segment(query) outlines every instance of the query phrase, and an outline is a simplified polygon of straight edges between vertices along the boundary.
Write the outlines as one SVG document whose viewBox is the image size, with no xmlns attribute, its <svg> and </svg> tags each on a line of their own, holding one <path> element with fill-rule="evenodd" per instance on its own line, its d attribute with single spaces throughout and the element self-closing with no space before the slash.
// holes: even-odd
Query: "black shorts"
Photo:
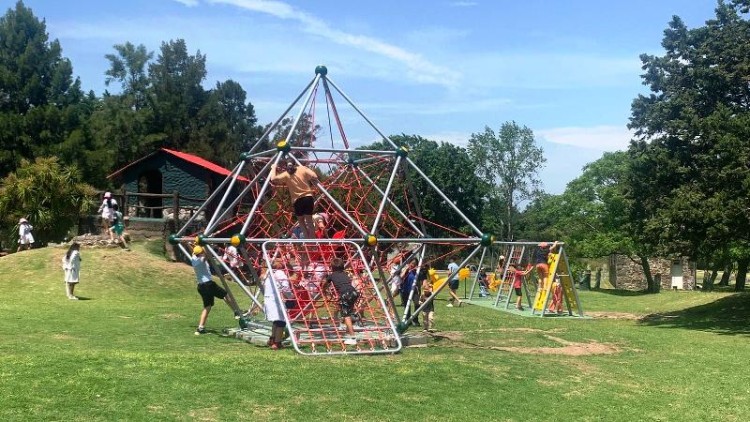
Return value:
<svg viewBox="0 0 750 422">
<path fill-rule="evenodd" d="M 209 307 L 214 305 L 214 298 L 217 297 L 223 300 L 227 294 L 227 293 L 223 288 L 219 286 L 213 281 L 209 281 L 207 282 L 198 284 L 197 289 L 203 301 L 203 307 Z"/>
<path fill-rule="evenodd" d="M 515 294 L 520 297 L 521 295 L 522 297 L 522 288 L 520 287 L 515 287 L 514 290 L 515 290 Z"/>
<path fill-rule="evenodd" d="M 342 317 L 346 317 L 350 316 L 354 314 L 354 307 L 356 303 L 359 298 L 359 293 L 355 290 L 349 290 L 339 295 L 339 303 Z"/>
<path fill-rule="evenodd" d="M 459 280 L 457 279 L 451 279 L 453 280 L 449 280 L 448 283 L 450 290 L 457 290 L 459 287 Z"/>
<path fill-rule="evenodd" d="M 297 199 L 293 204 L 295 216 L 313 215 L 314 205 L 314 200 L 313 196 L 305 196 Z"/>
</svg>

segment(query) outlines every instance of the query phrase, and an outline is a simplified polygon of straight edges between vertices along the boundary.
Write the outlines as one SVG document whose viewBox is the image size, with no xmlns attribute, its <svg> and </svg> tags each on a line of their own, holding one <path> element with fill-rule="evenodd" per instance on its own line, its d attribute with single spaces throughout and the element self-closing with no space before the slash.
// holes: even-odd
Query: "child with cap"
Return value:
<svg viewBox="0 0 750 422">
<path fill-rule="evenodd" d="M 19 221 L 19 238 L 18 242 L 19 244 L 17 252 L 19 252 L 24 249 L 31 249 L 32 245 L 34 242 L 34 238 L 31 232 L 33 228 L 25 218 L 21 218 Z"/>
<path fill-rule="evenodd" d="M 114 243 L 114 233 L 109 230 L 112 224 L 115 214 L 114 208 L 117 204 L 116 200 L 112 198 L 111 192 L 105 192 L 103 201 L 98 210 L 101 215 L 102 221 L 102 226 L 105 233 L 109 233 L 110 239 L 110 243 Z"/>
</svg>

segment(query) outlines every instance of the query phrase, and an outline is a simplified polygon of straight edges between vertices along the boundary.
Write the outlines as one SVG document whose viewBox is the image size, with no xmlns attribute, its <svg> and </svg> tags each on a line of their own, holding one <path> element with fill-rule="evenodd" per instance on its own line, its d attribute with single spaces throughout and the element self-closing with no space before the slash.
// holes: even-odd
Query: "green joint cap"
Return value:
<svg viewBox="0 0 750 422">
<path fill-rule="evenodd" d="M 490 233 L 486 233 L 481 236 L 481 238 L 480 245 L 483 246 L 487 247 L 491 246 L 495 239 L 494 235 L 488 234 Z"/>
<path fill-rule="evenodd" d="M 240 317 L 239 321 L 238 321 L 240 328 L 245 329 L 249 327 L 249 325 L 247 319 L 244 317 Z"/>
<path fill-rule="evenodd" d="M 347 160 L 347 164 L 351 166 L 357 166 L 357 164 L 354 158 L 350 157 Z"/>
<path fill-rule="evenodd" d="M 315 69 L 315 74 L 318 74 L 322 76 L 326 76 L 327 74 L 327 67 L 323 65 L 317 65 Z"/>
<path fill-rule="evenodd" d="M 401 158 L 407 157 L 409 153 L 409 149 L 405 146 L 401 146 L 396 152 L 396 156 L 399 157 L 403 157 Z"/>
<path fill-rule="evenodd" d="M 246 161 L 250 159 L 250 155 L 252 155 L 248 152 L 244 152 L 240 154 L 240 159 L 244 161 Z"/>
<path fill-rule="evenodd" d="M 200 235 L 196 237 L 195 240 L 196 245 L 203 246 L 206 244 L 205 241 L 205 237 L 204 235 Z"/>
<path fill-rule="evenodd" d="M 168 242 L 173 245 L 176 245 L 180 242 L 178 242 L 176 234 L 170 234 L 168 237 Z"/>
<path fill-rule="evenodd" d="M 402 334 L 406 332 L 406 331 L 409 327 L 409 325 L 404 323 L 405 322 L 399 322 L 396 327 L 397 332 L 400 334 Z"/>
</svg>

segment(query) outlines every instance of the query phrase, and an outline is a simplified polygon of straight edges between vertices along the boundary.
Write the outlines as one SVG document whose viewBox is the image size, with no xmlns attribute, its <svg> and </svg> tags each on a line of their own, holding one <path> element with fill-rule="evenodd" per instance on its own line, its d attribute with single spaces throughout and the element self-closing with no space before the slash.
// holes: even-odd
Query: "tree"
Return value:
<svg viewBox="0 0 750 422">
<path fill-rule="evenodd" d="M 533 198 L 540 186 L 540 181 L 537 176 L 538 172 L 546 161 L 544 157 L 542 148 L 536 145 L 533 132 L 525 126 L 521 127 L 515 122 L 505 122 L 497 135 L 487 126 L 483 133 L 472 134 L 469 142 L 468 151 L 474 163 L 477 175 L 485 181 L 488 185 L 493 187 L 490 196 L 497 196 L 499 200 L 505 207 L 503 214 L 506 231 L 503 236 L 508 240 L 514 240 L 514 224 L 519 203 Z"/>
<path fill-rule="evenodd" d="M 2 226 L 17 229 L 18 220 L 22 217 L 28 219 L 34 227 L 34 234 L 37 241 L 42 244 L 52 241 L 62 241 L 69 231 L 78 221 L 79 216 L 91 210 L 95 205 L 96 189 L 82 182 L 77 168 L 62 166 L 57 158 L 38 158 L 33 162 L 22 160 L 20 167 L 0 181 L 0 216 L 2 216 Z M 17 237 L 17 230 L 5 230 L 4 237 L 12 243 Z"/>
<path fill-rule="evenodd" d="M 390 139 L 398 146 L 406 146 L 409 150 L 408 156 L 463 213 L 473 224 L 480 224 L 483 214 L 488 187 L 474 172 L 475 165 L 464 148 L 445 142 L 435 142 L 416 135 L 403 135 L 391 135 Z M 416 196 L 410 197 L 393 195 L 395 202 L 403 209 L 408 210 L 414 208 L 403 201 L 417 201 L 421 210 L 423 218 L 440 226 L 448 227 L 470 235 L 473 231 L 464 220 L 421 177 L 416 175 L 405 162 L 402 168 L 406 169 L 396 181 L 391 191 L 398 192 L 408 188 L 410 182 Z M 378 150 L 393 150 L 392 146 L 382 141 L 360 148 Z M 437 226 L 427 227 L 428 235 L 436 235 Z M 410 178 L 403 177 L 408 171 Z"/>
<path fill-rule="evenodd" d="M 136 46 L 129 42 L 123 44 L 117 44 L 112 47 L 116 50 L 117 54 L 108 54 L 104 56 L 110 63 L 110 68 L 104 73 L 107 77 L 104 84 L 108 86 L 113 82 L 120 82 L 123 95 L 130 99 L 131 106 L 136 111 L 146 106 L 146 96 L 149 80 L 146 71 L 146 66 L 153 56 L 153 52 L 149 52 L 143 44 Z"/>
<path fill-rule="evenodd" d="M 205 65 L 206 57 L 198 52 L 194 55 L 189 55 L 185 41 L 179 38 L 177 41 L 162 42 L 159 55 L 154 63 L 150 63 L 148 71 L 151 85 L 149 100 L 153 111 L 153 121 L 151 127 L 151 136 L 159 140 L 164 147 L 185 150 L 187 146 L 194 138 L 197 133 L 197 117 L 199 112 L 204 105 L 208 95 L 201 85 L 206 76 L 206 70 Z M 197 150 L 195 143 L 193 143 L 193 152 Z"/>
<path fill-rule="evenodd" d="M 32 11 L 19 0 L 14 9 L 10 9 L 0 19 L 0 89 L 2 96 L 0 104 L 0 176 L 7 174 L 18 166 L 21 160 L 58 153 L 56 146 L 82 134 L 75 132 L 84 125 L 90 111 L 80 88 L 80 81 L 72 77 L 72 66 L 69 60 L 62 57 L 60 44 L 57 40 L 49 41 L 45 23 L 34 16 Z"/>
<path fill-rule="evenodd" d="M 204 146 L 210 146 L 211 150 L 205 150 L 202 155 L 227 167 L 233 167 L 239 160 L 239 156 L 242 151 L 247 151 L 259 136 L 260 129 L 257 125 L 257 121 L 252 104 L 246 102 L 246 93 L 238 82 L 231 80 L 217 83 L 215 88 L 210 92 L 206 102 L 198 115 L 200 138 L 199 143 Z M 195 152 L 199 146 L 192 147 L 188 144 L 188 148 Z"/>
<path fill-rule="evenodd" d="M 679 17 L 674 17 L 665 33 L 662 44 L 666 50 L 664 56 L 642 55 L 644 84 L 650 87 L 651 94 L 638 96 L 633 102 L 630 127 L 635 130 L 637 138 L 628 151 L 635 166 L 628 179 L 626 194 L 635 206 L 630 217 L 643 241 L 652 245 L 656 251 L 701 258 L 700 253 L 725 248 L 731 244 L 737 258 L 738 270 L 746 269 L 750 260 L 750 173 L 747 164 L 750 159 L 750 145 L 746 142 L 750 135 L 750 86 L 746 83 L 750 75 L 750 24 L 738 14 L 739 1 L 736 6 L 718 2 L 715 19 L 707 21 L 705 26 L 688 30 Z M 738 273 L 736 289 L 744 289 L 744 274 Z"/>
</svg>

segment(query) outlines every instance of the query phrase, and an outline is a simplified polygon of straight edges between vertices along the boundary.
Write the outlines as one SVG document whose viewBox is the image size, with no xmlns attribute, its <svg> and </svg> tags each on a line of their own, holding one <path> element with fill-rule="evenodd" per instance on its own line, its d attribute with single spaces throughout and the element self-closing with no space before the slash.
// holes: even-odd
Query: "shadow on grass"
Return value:
<svg viewBox="0 0 750 422">
<path fill-rule="evenodd" d="M 671 312 L 647 315 L 640 320 L 640 325 L 655 326 L 669 328 L 679 328 L 713 332 L 728 335 L 750 335 L 750 326 L 747 322 L 750 317 L 750 293 L 741 293 L 722 298 L 710 303 L 680 310 Z"/>
<path fill-rule="evenodd" d="M 591 292 L 601 293 L 615 296 L 630 297 L 643 296 L 651 294 L 645 291 L 634 291 L 618 289 L 592 289 Z"/>
</svg>

